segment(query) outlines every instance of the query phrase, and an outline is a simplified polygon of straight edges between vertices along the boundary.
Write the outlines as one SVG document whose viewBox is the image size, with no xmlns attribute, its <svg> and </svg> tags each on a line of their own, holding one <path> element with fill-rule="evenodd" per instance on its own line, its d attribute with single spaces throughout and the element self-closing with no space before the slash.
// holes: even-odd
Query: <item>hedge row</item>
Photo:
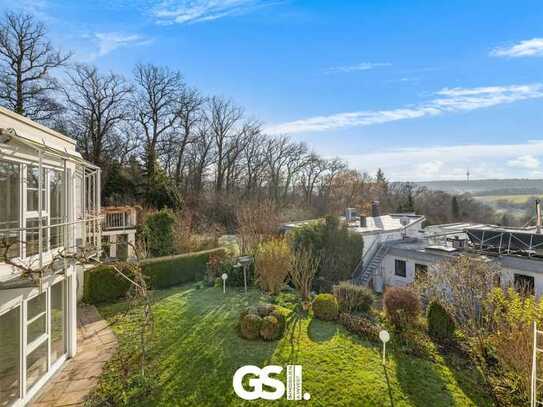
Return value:
<svg viewBox="0 0 543 407">
<path fill-rule="evenodd" d="M 190 282 L 202 280 L 206 277 L 207 263 L 210 255 L 217 255 L 224 254 L 224 248 L 218 248 L 209 250 L 179 255 L 147 259 L 141 261 L 142 271 L 151 289 L 161 289 Z M 85 272 L 84 283 L 84 294 L 83 301 L 92 304 L 113 301 L 126 295 L 131 284 L 110 267 L 103 265 Z"/>
</svg>

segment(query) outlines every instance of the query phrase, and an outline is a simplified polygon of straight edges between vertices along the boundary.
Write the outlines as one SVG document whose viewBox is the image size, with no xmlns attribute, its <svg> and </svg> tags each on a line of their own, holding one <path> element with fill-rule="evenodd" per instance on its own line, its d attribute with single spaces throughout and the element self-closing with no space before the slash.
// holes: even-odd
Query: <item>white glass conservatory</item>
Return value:
<svg viewBox="0 0 543 407">
<path fill-rule="evenodd" d="M 100 230 L 100 169 L 84 161 L 76 151 L 74 140 L 5 109 L 0 108 L 0 407 L 25 405 L 48 380 L 77 349 L 77 329 L 76 306 L 77 271 L 93 258 L 99 256 Z"/>
</svg>

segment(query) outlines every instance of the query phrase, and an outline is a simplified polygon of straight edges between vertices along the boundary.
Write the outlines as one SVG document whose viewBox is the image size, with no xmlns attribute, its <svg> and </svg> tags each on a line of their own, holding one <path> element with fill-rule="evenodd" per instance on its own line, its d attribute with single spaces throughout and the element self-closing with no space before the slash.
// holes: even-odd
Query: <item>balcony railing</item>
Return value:
<svg viewBox="0 0 543 407">
<path fill-rule="evenodd" d="M 127 210 L 126 211 L 110 212 L 106 212 L 102 219 L 102 230 L 118 230 L 135 228 L 136 226 L 131 211 Z"/>
</svg>

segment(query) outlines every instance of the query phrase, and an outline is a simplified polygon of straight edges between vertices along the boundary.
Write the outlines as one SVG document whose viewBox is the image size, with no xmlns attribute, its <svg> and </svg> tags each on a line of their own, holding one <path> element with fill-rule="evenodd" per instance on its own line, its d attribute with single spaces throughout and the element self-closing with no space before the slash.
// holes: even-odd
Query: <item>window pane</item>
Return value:
<svg viewBox="0 0 543 407">
<path fill-rule="evenodd" d="M 17 307 L 0 316 L 0 406 L 3 407 L 11 404 L 20 397 L 19 390 L 20 353 L 20 307 Z"/>
<path fill-rule="evenodd" d="M 63 172 L 52 170 L 50 172 L 50 224 L 53 225 L 61 224 L 63 222 L 64 210 L 64 191 Z M 61 247 L 63 245 L 64 233 L 64 226 L 53 227 L 50 230 L 50 249 Z"/>
<path fill-rule="evenodd" d="M 10 163 L 4 161 L 0 161 L 0 238 L 5 244 L 9 245 L 8 255 L 10 258 L 19 256 L 19 240 L 20 240 L 18 228 L 20 227 L 19 223 L 20 215 L 20 202 L 19 193 L 20 185 L 19 164 Z"/>
<path fill-rule="evenodd" d="M 44 341 L 41 345 L 36 348 L 33 352 L 28 355 L 26 360 L 27 374 L 27 391 L 47 372 L 47 363 L 48 341 Z"/>
<path fill-rule="evenodd" d="M 27 325 L 27 344 L 31 343 L 42 335 L 46 333 L 46 314 L 40 317 L 31 323 Z"/>
<path fill-rule="evenodd" d="M 27 211 L 39 211 L 38 190 L 40 189 L 42 192 L 42 210 L 46 210 L 47 206 L 46 198 L 45 193 L 47 181 L 46 174 L 47 176 L 47 172 L 44 168 L 42 171 L 42 183 L 41 187 L 42 188 L 38 188 L 39 184 L 39 168 L 36 166 L 32 166 L 28 165 L 27 168 L 26 188 L 27 190 Z"/>
<path fill-rule="evenodd" d="M 39 242 L 38 238 L 39 234 L 39 219 L 35 218 L 27 219 L 26 228 L 26 257 L 30 256 L 35 255 L 39 253 Z M 42 228 L 42 248 L 44 252 L 48 250 L 47 229 L 45 226 L 47 226 L 47 218 L 42 218 L 42 224 L 45 228 Z"/>
<path fill-rule="evenodd" d="M 66 353 L 65 344 L 65 328 L 64 330 L 65 322 L 64 317 L 65 313 L 64 298 L 64 281 L 61 282 L 54 285 L 51 289 L 51 362 L 53 363 Z"/>
<path fill-rule="evenodd" d="M 27 302 L 27 320 L 30 320 L 46 310 L 46 293 L 44 292 L 33 298 Z"/>
</svg>

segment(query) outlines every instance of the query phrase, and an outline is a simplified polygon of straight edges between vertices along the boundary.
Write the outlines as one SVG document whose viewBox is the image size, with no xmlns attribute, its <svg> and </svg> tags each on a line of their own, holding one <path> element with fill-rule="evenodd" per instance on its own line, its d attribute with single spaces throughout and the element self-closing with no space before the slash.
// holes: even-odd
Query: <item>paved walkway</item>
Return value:
<svg viewBox="0 0 543 407">
<path fill-rule="evenodd" d="M 30 406 L 36 407 L 78 406 L 83 404 L 85 399 L 94 388 L 103 369 L 104 364 L 113 356 L 117 347 L 117 341 L 114 334 L 101 317 L 94 306 L 80 305 L 78 309 L 78 351 L 75 357 L 67 361 L 64 366 L 39 393 Z"/>
</svg>

